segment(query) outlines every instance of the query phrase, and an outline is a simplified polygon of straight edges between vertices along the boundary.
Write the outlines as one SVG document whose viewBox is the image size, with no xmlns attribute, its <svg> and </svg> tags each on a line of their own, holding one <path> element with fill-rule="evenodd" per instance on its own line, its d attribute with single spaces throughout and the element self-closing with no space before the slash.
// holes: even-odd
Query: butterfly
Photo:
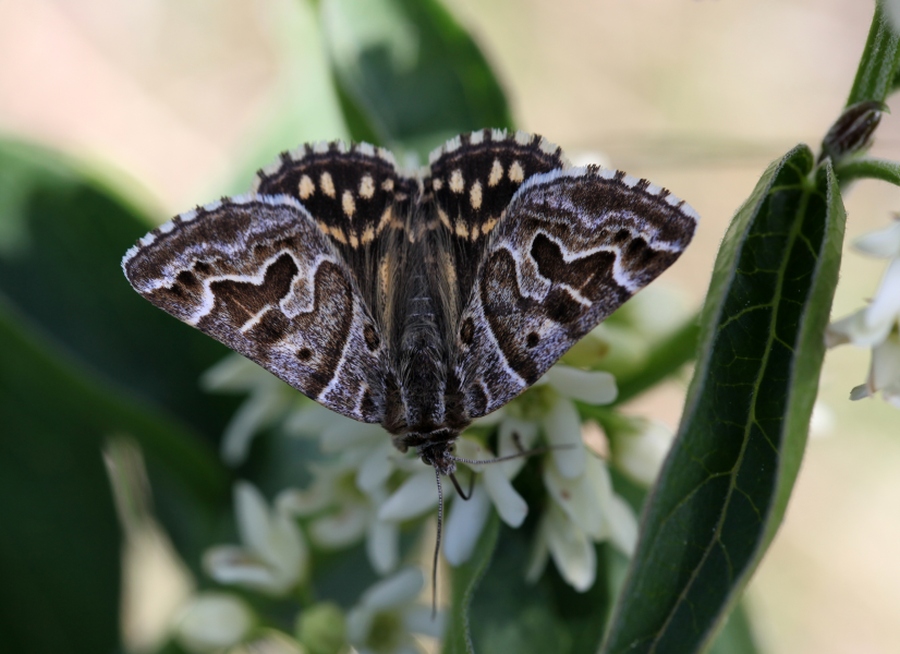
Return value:
<svg viewBox="0 0 900 654">
<path fill-rule="evenodd" d="M 452 453 L 454 441 L 473 420 L 498 409 L 536 382 L 572 345 L 677 259 L 693 237 L 698 215 L 666 189 L 618 171 L 593 166 L 571 167 L 560 148 L 537 135 L 487 129 L 455 137 L 431 154 L 428 166 L 411 173 L 399 169 L 390 151 L 367 144 L 315 143 L 282 154 L 275 163 L 259 171 L 250 194 L 220 200 L 180 215 L 144 236 L 126 253 L 121 266 L 134 289 L 153 304 L 243 354 L 325 407 L 359 421 L 381 424 L 401 452 L 411 449 L 439 475 L 453 475 L 458 460 Z"/>
</svg>

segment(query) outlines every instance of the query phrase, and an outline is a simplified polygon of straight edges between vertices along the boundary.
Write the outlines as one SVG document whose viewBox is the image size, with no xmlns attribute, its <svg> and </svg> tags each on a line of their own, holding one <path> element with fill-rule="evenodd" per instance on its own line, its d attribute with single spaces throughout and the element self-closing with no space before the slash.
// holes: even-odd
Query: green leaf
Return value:
<svg viewBox="0 0 900 654">
<path fill-rule="evenodd" d="M 470 609 L 475 592 L 488 568 L 495 550 L 499 531 L 499 517 L 493 512 L 481 535 L 475 550 L 467 562 L 452 570 L 451 581 L 452 601 L 447 629 L 444 640 L 444 654 L 474 654 L 470 631 Z"/>
<path fill-rule="evenodd" d="M 846 186 L 849 182 L 861 179 L 876 179 L 900 186 L 900 163 L 892 161 L 872 158 L 863 158 L 861 159 L 851 159 L 845 163 L 843 162 L 835 169 L 835 173 L 842 186 Z"/>
<path fill-rule="evenodd" d="M 744 603 L 740 602 L 727 618 L 716 638 L 709 650 L 710 654 L 757 654 L 759 650 L 756 644 L 751 623 Z"/>
<path fill-rule="evenodd" d="M 515 652 L 519 654 L 542 654 L 549 652 L 564 654 L 592 654 L 597 651 L 610 603 L 609 585 L 605 564 L 605 545 L 597 546 L 598 572 L 593 587 L 582 593 L 573 589 L 561 578 L 552 562 L 548 562 L 545 572 L 534 584 L 524 580 L 535 538 L 535 520 L 515 530 L 501 525 L 489 566 L 478 582 L 478 575 L 488 563 L 483 548 L 495 537 L 489 532 L 483 534 L 478 551 L 467 565 L 453 573 L 453 612 L 446 639 L 445 652 Z M 470 640 L 463 640 L 467 632 Z M 492 525 L 499 521 L 494 516 Z"/>
<path fill-rule="evenodd" d="M 98 433 L 91 427 L 92 417 L 83 415 L 93 407 L 81 403 L 81 396 L 66 384 L 59 389 L 31 339 L 11 321 L 8 310 L 0 303 L 0 422 L 3 426 L 0 439 L 0 547 L 0 651 L 41 654 L 111 652 L 118 644 L 121 535 L 101 454 Z M 58 401 L 48 402 L 48 392 L 63 391 Z"/>
<path fill-rule="evenodd" d="M 120 262 L 126 250 L 152 227 L 151 221 L 137 209 L 61 154 L 18 143 L 0 142 L 0 289 L 14 308 L 87 369 L 146 401 L 166 408 L 215 443 L 237 403 L 237 398 L 207 394 L 198 385 L 199 376 L 229 351 L 205 335 L 158 310 L 132 290 L 121 271 Z"/>
<path fill-rule="evenodd" d="M 447 139 L 460 133 L 487 127 L 510 128 L 512 122 L 503 91 L 475 42 L 436 0 L 323 0 L 321 7 L 323 29 L 342 103 L 353 140 L 374 140 L 389 147 L 414 151 L 423 156 Z"/>
<path fill-rule="evenodd" d="M 876 5 L 871 27 L 855 78 L 846 105 L 850 106 L 865 101 L 884 101 L 893 89 L 900 67 L 900 39 L 883 11 L 880 0 Z"/>
<path fill-rule="evenodd" d="M 0 579 L 0 651 L 42 653 L 80 653 L 109 652 L 118 644 L 122 538 L 102 451 L 110 438 L 131 436 L 143 444 L 148 467 L 165 470 L 162 497 L 177 495 L 191 515 L 194 533 L 209 516 L 195 506 L 205 494 L 225 490 L 220 478 L 209 479 L 202 460 L 190 446 L 191 438 L 179 425 L 161 420 L 85 372 L 69 356 L 49 344 L 39 328 L 26 324 L 0 295 L 0 425 L 0 497 Z M 191 468 L 196 468 L 189 477 L 194 486 L 186 489 L 184 479 Z"/>
<path fill-rule="evenodd" d="M 200 547 L 208 543 L 208 534 L 228 507 L 227 476 L 213 449 L 237 399 L 212 396 L 200 390 L 197 378 L 225 352 L 224 347 L 151 306 L 129 287 L 119 265 L 123 252 L 150 227 L 139 211 L 62 155 L 19 143 L 0 142 L 0 294 L 9 328 L 35 338 L 34 351 L 54 361 L 65 361 L 66 383 L 52 377 L 35 386 L 30 401 L 6 405 L 9 417 L 4 428 L 26 448 L 39 445 L 28 437 L 28 425 L 34 414 L 70 415 L 70 386 L 93 387 L 91 403 L 84 406 L 96 416 L 89 425 L 103 425 L 102 436 L 134 435 L 145 454 L 155 510 L 187 563 L 198 567 Z M 8 355 L 9 378 L 31 379 L 37 364 L 32 359 Z M 89 429 L 75 421 L 71 429 Z"/>
<path fill-rule="evenodd" d="M 801 459 L 824 352 L 824 334 L 836 282 L 845 217 L 836 181 L 829 161 L 814 170 L 812 152 L 800 145 L 766 171 L 750 198 L 735 216 L 718 257 L 702 318 L 701 353 L 675 444 L 646 508 L 639 543 L 603 652 L 696 652 L 707 646 L 723 617 L 738 597 L 780 524 Z"/>
</svg>

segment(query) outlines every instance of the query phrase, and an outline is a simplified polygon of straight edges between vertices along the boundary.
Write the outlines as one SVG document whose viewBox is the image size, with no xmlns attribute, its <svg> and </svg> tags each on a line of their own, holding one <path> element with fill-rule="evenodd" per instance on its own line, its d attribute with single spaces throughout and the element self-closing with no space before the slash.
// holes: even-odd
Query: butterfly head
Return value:
<svg viewBox="0 0 900 654">
<path fill-rule="evenodd" d="M 417 453 L 424 464 L 433 466 L 438 473 L 445 475 L 450 475 L 454 473 L 456 469 L 456 464 L 455 457 L 451 454 L 452 440 L 443 440 L 417 446 Z"/>
</svg>

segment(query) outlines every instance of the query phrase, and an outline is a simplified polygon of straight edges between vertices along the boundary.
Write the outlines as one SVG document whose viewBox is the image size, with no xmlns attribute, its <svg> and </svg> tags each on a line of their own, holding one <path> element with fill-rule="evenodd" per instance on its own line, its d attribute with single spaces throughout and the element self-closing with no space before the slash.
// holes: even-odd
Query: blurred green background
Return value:
<svg viewBox="0 0 900 654">
<path fill-rule="evenodd" d="M 871 19 L 873 2 L 826 0 L 591 0 L 448 0 L 443 4 L 473 33 L 506 88 L 518 128 L 547 135 L 574 159 L 599 160 L 667 186 L 694 206 L 703 218 L 694 244 L 661 282 L 695 306 L 703 299 L 716 250 L 732 213 L 748 194 L 766 165 L 799 141 L 815 147 L 844 104 Z M 196 204 L 248 189 L 254 170 L 302 141 L 345 137 L 347 133 L 325 65 L 313 4 L 297 0 L 10 0 L 0 4 L 0 131 L 8 137 L 40 143 L 89 162 L 95 173 L 129 197 L 127 202 L 161 221 Z M 849 403 L 849 389 L 864 380 L 869 354 L 847 347 L 828 353 L 813 434 L 784 526 L 749 589 L 749 603 L 765 652 L 895 652 L 900 650 L 900 568 L 894 552 L 900 551 L 900 413 L 877 400 Z M 220 408 L 227 399 L 204 397 L 191 377 L 172 369 L 165 379 L 140 380 L 140 361 L 155 354 L 142 348 L 141 332 L 120 333 L 105 294 L 124 282 L 117 264 L 97 280 L 71 269 L 65 258 L 42 262 L 43 285 L 24 286 L 14 265 L 0 270 L 0 291 L 52 319 L 67 285 L 83 286 L 84 305 L 64 309 L 92 315 L 87 333 L 68 335 L 93 352 L 96 368 L 113 380 L 121 367 L 146 391 L 177 395 L 186 406 L 184 417 L 211 433 L 222 426 L 203 423 L 204 402 Z M 128 545 L 126 636 L 134 644 L 151 642 L 188 589 L 172 571 L 165 545 L 149 537 Z M 900 189 L 867 180 L 847 194 L 848 239 L 883 226 L 900 206 Z M 835 318 L 857 309 L 876 289 L 884 265 L 848 251 L 835 304 Z M 631 410 L 677 425 L 684 388 L 675 382 L 635 402 Z M 900 160 L 900 122 L 886 114 L 872 155 Z M 11 466 L 0 466 L 0 515 L 9 515 L 24 487 Z M 86 214 L 80 242 L 68 242 L 74 262 L 93 239 L 107 243 L 122 237 L 108 224 L 94 234 Z M 43 206 L 43 230 L 27 237 L 54 240 L 54 218 L 65 206 Z M 71 521 L 72 540 L 60 547 L 76 547 L 93 528 L 75 516 L 59 516 Z M 0 439 L 9 440 L 37 437 L 26 428 L 0 424 Z M 173 329 L 169 318 L 148 311 L 147 331 Z M 184 366 L 198 370 L 221 353 L 212 347 Z M 0 241 L 16 244 L 15 225 L 0 218 Z M 70 387 L 45 390 L 69 395 L 76 410 L 79 396 Z M 128 360 L 103 358 L 111 351 L 131 353 Z M 66 353 L 46 352 L 49 367 Z M 208 493 L 218 492 L 221 480 L 209 479 Z M 33 369 L 34 384 L 41 385 L 41 369 Z M 7 177 L 0 182 L 15 187 L 21 181 Z M 177 441 L 179 426 L 165 432 Z M 105 417 L 95 416 L 100 431 Z"/>
</svg>

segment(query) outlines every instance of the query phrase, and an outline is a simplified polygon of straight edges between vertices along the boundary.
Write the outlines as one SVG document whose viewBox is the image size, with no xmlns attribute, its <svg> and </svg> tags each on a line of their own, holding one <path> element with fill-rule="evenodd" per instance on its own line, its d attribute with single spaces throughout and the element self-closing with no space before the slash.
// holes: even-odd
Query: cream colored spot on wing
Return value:
<svg viewBox="0 0 900 654">
<path fill-rule="evenodd" d="M 375 188 L 374 181 L 371 175 L 366 174 L 362 178 L 359 185 L 359 196 L 364 199 L 370 199 L 374 196 Z"/>
<path fill-rule="evenodd" d="M 448 230 L 452 229 L 449 217 L 445 211 L 439 206 L 437 207 L 438 215 L 440 221 Z"/>
<path fill-rule="evenodd" d="M 498 221 L 497 219 L 492 217 L 485 221 L 481 226 L 481 230 L 484 235 L 488 234 L 495 226 Z"/>
<path fill-rule="evenodd" d="M 303 174 L 299 182 L 299 195 L 302 200 L 305 200 L 315 193 L 315 185 L 309 175 Z"/>
<path fill-rule="evenodd" d="M 352 218 L 356 210 L 355 200 L 351 191 L 345 190 L 342 195 L 342 206 L 344 213 L 348 218 Z"/>
<path fill-rule="evenodd" d="M 320 185 L 323 193 L 329 197 L 334 198 L 336 197 L 336 193 L 332 177 L 329 172 L 325 171 L 320 175 Z"/>
<path fill-rule="evenodd" d="M 363 232 L 360 240 L 362 244 L 367 244 L 373 241 L 375 237 L 375 230 L 372 225 L 368 225 Z"/>
<path fill-rule="evenodd" d="M 357 236 L 354 232 L 351 232 L 349 236 L 349 242 L 351 247 L 355 249 L 359 246 L 359 240 Z"/>
<path fill-rule="evenodd" d="M 334 239 L 340 243 L 346 245 L 348 241 L 346 234 L 340 228 L 336 227 L 329 228 L 329 232 Z"/>
<path fill-rule="evenodd" d="M 488 181 L 488 187 L 494 187 L 502 180 L 504 172 L 501 162 L 495 158 L 491 169 Z"/>
<path fill-rule="evenodd" d="M 440 191 L 443 186 L 443 180 L 440 178 L 434 178 L 432 182 L 432 186 L 434 191 Z"/>
<path fill-rule="evenodd" d="M 458 219 L 455 224 L 455 231 L 456 235 L 462 238 L 466 238 L 470 235 L 467 227 L 465 223 L 462 219 Z"/>
<path fill-rule="evenodd" d="M 471 205 L 474 210 L 479 210 L 482 205 L 482 186 L 480 182 L 476 180 L 473 184 L 470 190 L 470 201 Z"/>
<path fill-rule="evenodd" d="M 464 190 L 464 180 L 461 169 L 455 169 L 451 174 L 449 184 L 451 191 L 455 193 L 462 193 Z"/>
<path fill-rule="evenodd" d="M 391 223 L 392 219 L 392 210 L 389 205 L 384 211 L 381 216 L 378 224 L 376 230 L 376 234 L 380 234 L 386 226 L 387 227 Z"/>
<path fill-rule="evenodd" d="M 387 178 L 382 182 L 381 187 L 383 191 L 389 192 L 393 191 L 394 187 L 394 182 L 393 178 Z"/>
<path fill-rule="evenodd" d="M 476 223 L 472 228 L 469 236 L 471 241 L 473 241 L 473 242 L 477 240 L 479 236 L 479 227 Z"/>
<path fill-rule="evenodd" d="M 508 173 L 510 180 L 516 183 L 522 183 L 525 177 L 525 173 L 523 168 L 521 164 L 518 160 L 515 160 L 510 167 Z"/>
</svg>

